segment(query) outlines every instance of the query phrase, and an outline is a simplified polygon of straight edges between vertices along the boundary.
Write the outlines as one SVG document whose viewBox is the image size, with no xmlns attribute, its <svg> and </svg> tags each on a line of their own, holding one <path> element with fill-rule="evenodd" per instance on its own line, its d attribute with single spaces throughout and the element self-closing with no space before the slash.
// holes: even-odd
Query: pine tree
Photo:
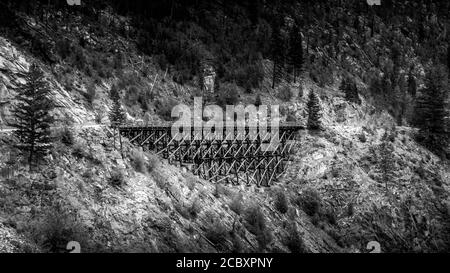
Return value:
<svg viewBox="0 0 450 273">
<path fill-rule="evenodd" d="M 50 127 L 54 120 L 50 113 L 55 107 L 53 102 L 50 98 L 50 90 L 45 81 L 43 73 L 35 64 L 31 64 L 29 72 L 25 76 L 26 83 L 22 85 L 18 88 L 18 93 L 15 99 L 17 101 L 12 111 L 14 122 L 10 125 L 15 129 L 14 134 L 18 141 L 16 146 L 21 153 L 28 158 L 28 163 L 31 170 L 38 159 L 40 159 L 48 153 L 52 145 L 51 129 Z"/>
<path fill-rule="evenodd" d="M 111 98 L 113 102 L 113 105 L 110 113 L 109 116 L 110 121 L 112 126 L 117 126 L 125 122 L 126 118 L 125 113 L 122 108 L 120 95 L 117 89 L 118 88 L 112 88 L 111 91 Z"/>
<path fill-rule="evenodd" d="M 279 25 L 276 22 L 272 27 L 272 44 L 271 46 L 272 50 L 273 72 L 272 88 L 274 89 L 276 85 L 282 80 L 284 73 L 285 57 L 284 40 L 281 34 Z"/>
<path fill-rule="evenodd" d="M 436 65 L 427 71 L 425 81 L 425 88 L 420 91 L 421 95 L 417 99 L 414 114 L 415 117 L 414 124 L 420 128 L 420 135 L 425 144 L 434 151 L 442 151 L 445 147 L 448 140 L 448 134 L 445 123 L 446 119 L 446 103 L 448 87 L 448 77 L 444 67 L 441 65 Z"/>
<path fill-rule="evenodd" d="M 296 23 L 292 29 L 290 33 L 289 61 L 291 66 L 292 66 L 294 83 L 296 82 L 296 77 L 301 73 L 303 66 L 303 55 L 302 40 L 302 36 L 300 30 L 297 23 Z"/>
<path fill-rule="evenodd" d="M 307 104 L 308 114 L 308 120 L 307 125 L 308 129 L 312 130 L 316 130 L 320 129 L 321 125 L 321 120 L 320 122 L 321 116 L 321 110 L 318 97 L 317 96 L 312 90 L 309 95 L 309 99 Z"/>
</svg>

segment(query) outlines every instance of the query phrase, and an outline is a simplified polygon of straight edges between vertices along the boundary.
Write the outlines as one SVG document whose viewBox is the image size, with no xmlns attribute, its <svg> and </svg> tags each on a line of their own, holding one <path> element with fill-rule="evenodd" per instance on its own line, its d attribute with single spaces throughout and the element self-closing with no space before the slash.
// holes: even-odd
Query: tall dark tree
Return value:
<svg viewBox="0 0 450 273">
<path fill-rule="evenodd" d="M 25 76 L 25 84 L 19 86 L 17 95 L 15 100 L 17 101 L 12 111 L 14 117 L 14 121 L 11 125 L 15 128 L 14 134 L 18 141 L 16 146 L 23 155 L 27 157 L 30 168 L 31 170 L 36 162 L 47 154 L 52 146 L 51 128 L 50 127 L 54 120 L 50 113 L 54 108 L 54 104 L 50 97 L 50 90 L 44 78 L 43 72 L 39 69 L 37 65 L 32 64 L 28 72 Z"/>
<path fill-rule="evenodd" d="M 300 29 L 297 23 L 295 23 L 290 33 L 290 37 L 289 56 L 289 61 L 293 71 L 293 75 L 294 83 L 296 82 L 296 77 L 301 73 L 303 66 L 303 57 L 302 36 L 300 30 Z"/>
<path fill-rule="evenodd" d="M 121 100 L 119 92 L 114 86 L 111 90 L 111 94 L 110 95 L 113 102 L 112 108 L 109 114 L 109 118 L 112 126 L 116 126 L 121 124 L 125 122 L 126 118 L 125 112 L 122 108 Z"/>
<path fill-rule="evenodd" d="M 321 125 L 321 109 L 318 97 L 317 96 L 314 92 L 315 91 L 310 91 L 309 95 L 309 99 L 307 104 L 308 118 L 307 125 L 308 129 L 312 130 L 316 130 L 320 129 Z"/>
<path fill-rule="evenodd" d="M 446 102 L 448 94 L 448 77 L 445 68 L 441 65 L 436 65 L 427 71 L 425 81 L 425 88 L 420 91 L 420 95 L 417 99 L 415 109 L 415 123 L 420 129 L 420 134 L 426 144 L 435 151 L 440 151 L 445 147 L 448 140 L 448 133 L 446 127 Z"/>
<path fill-rule="evenodd" d="M 272 39 L 271 44 L 272 54 L 273 68 L 273 72 L 272 89 L 283 79 L 284 75 L 285 58 L 285 54 L 284 39 L 282 35 L 279 23 L 274 23 L 272 27 Z"/>
</svg>

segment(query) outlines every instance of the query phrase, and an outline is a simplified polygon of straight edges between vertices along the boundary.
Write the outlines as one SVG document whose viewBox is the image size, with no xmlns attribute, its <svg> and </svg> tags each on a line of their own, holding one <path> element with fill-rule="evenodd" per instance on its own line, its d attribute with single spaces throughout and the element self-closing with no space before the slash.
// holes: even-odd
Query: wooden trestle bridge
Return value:
<svg viewBox="0 0 450 273">
<path fill-rule="evenodd" d="M 172 164 L 188 167 L 197 175 L 206 180 L 217 182 L 224 182 L 236 184 L 244 183 L 248 185 L 253 183 L 259 186 L 269 186 L 283 174 L 290 155 L 295 143 L 297 132 L 305 128 L 298 125 L 280 124 L 279 129 L 279 142 L 269 150 L 263 150 L 262 144 L 268 145 L 268 141 L 263 141 L 268 135 L 261 137 L 258 128 L 258 138 L 249 137 L 250 127 L 245 127 L 245 136 L 239 135 L 243 130 L 234 129 L 234 140 L 227 140 L 230 133 L 224 129 L 223 140 L 211 140 L 211 135 L 206 135 L 202 128 L 192 128 L 190 134 L 190 140 L 185 134 L 183 138 L 172 137 L 171 126 L 128 127 L 122 126 L 118 127 L 120 135 L 129 139 L 132 144 L 140 146 L 145 150 L 153 150 Z M 265 133 L 270 135 L 270 131 Z"/>
</svg>

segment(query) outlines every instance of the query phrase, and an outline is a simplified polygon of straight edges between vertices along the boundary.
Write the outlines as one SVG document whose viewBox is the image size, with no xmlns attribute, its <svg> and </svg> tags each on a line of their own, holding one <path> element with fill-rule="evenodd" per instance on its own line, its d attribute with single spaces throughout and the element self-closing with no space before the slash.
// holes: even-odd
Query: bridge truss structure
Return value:
<svg viewBox="0 0 450 273">
<path fill-rule="evenodd" d="M 118 130 L 120 135 L 129 139 L 131 143 L 146 150 L 153 150 L 159 155 L 168 160 L 169 163 L 189 168 L 197 175 L 203 179 L 218 183 L 222 182 L 236 184 L 244 183 L 248 185 L 253 184 L 260 186 L 271 186 L 284 172 L 295 145 L 298 131 L 304 128 L 298 125 L 279 125 L 279 141 L 268 149 L 263 149 L 263 145 L 271 145 L 266 139 L 270 136 L 270 129 L 264 133 L 269 135 L 261 136 L 258 128 L 258 138 L 250 137 L 249 131 L 253 128 L 245 127 L 245 131 L 237 128 L 232 133 L 224 131 L 224 140 L 215 140 L 210 133 L 206 134 L 202 128 L 190 128 L 190 138 L 184 133 L 184 138 L 172 136 L 172 126 L 159 126 L 133 127 L 119 126 Z M 228 140 L 231 133 L 234 134 L 233 140 Z"/>
</svg>

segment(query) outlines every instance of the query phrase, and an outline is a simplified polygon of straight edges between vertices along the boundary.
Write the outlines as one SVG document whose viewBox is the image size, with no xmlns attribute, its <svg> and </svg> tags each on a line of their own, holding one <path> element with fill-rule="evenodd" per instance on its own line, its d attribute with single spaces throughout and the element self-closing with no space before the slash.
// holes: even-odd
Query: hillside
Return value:
<svg viewBox="0 0 450 273">
<path fill-rule="evenodd" d="M 149 14 L 145 21 L 139 11 L 146 10 L 141 1 L 124 8 L 119 1 L 100 1 L 77 8 L 58 4 L 48 6 L 32 0 L 30 6 L 6 1 L 0 14 L 4 19 L 0 28 L 0 238 L 0 252 L 64 252 L 68 241 L 79 241 L 83 252 L 365 252 L 369 241 L 379 241 L 383 252 L 448 252 L 450 242 L 450 166 L 448 162 L 449 146 L 443 146 L 438 150 L 423 145 L 417 138 L 414 107 L 417 99 L 410 92 L 409 76 L 413 73 L 418 94 L 427 83 L 426 69 L 445 58 L 447 43 L 438 30 L 445 28 L 448 15 L 431 5 L 426 7 L 427 36 L 421 40 L 416 33 L 417 16 L 407 12 L 409 6 L 397 4 L 397 16 L 385 15 L 383 6 L 372 14 L 355 4 L 344 4 L 332 10 L 333 0 L 326 4 L 320 1 L 308 11 L 301 9 L 302 3 L 290 0 L 271 15 L 268 2 L 255 16 L 253 8 L 238 10 L 239 4 L 202 4 L 197 13 L 192 10 L 193 4 L 175 5 L 169 18 L 166 7 L 160 7 L 161 14 Z M 188 169 L 175 167 L 151 151 L 144 151 L 124 139 L 122 152 L 110 126 L 109 114 L 113 106 L 111 91 L 118 90 L 128 125 L 157 125 L 169 122 L 172 107 L 179 103 L 192 104 L 193 96 L 203 96 L 208 104 L 253 104 L 259 95 L 263 104 L 280 105 L 282 119 L 308 126 L 308 96 L 312 91 L 318 95 L 322 116 L 322 131 L 305 130 L 301 132 L 285 173 L 272 187 L 263 187 L 212 183 L 195 176 Z M 52 114 L 56 120 L 52 128 L 55 141 L 50 153 L 36 171 L 30 171 L 14 147 L 9 124 L 14 122 L 12 113 L 17 93 L 32 62 L 43 71 L 56 107 Z M 290 19 L 303 17 L 301 46 L 305 56 L 300 74 L 296 80 L 284 75 L 272 89 L 274 75 L 270 33 L 280 23 L 282 36 L 289 32 Z M 357 85 L 359 102 L 350 102 L 340 84 L 344 78 L 350 78 Z M 386 147 L 389 147 L 389 181 L 385 176 Z M 203 76 L 207 80 L 205 90 L 198 87 Z M 436 56 L 425 57 L 431 44 Z M 272 23 L 272 18 L 285 18 L 284 22 Z M 319 16 L 324 9 L 329 11 L 326 16 Z"/>
</svg>

